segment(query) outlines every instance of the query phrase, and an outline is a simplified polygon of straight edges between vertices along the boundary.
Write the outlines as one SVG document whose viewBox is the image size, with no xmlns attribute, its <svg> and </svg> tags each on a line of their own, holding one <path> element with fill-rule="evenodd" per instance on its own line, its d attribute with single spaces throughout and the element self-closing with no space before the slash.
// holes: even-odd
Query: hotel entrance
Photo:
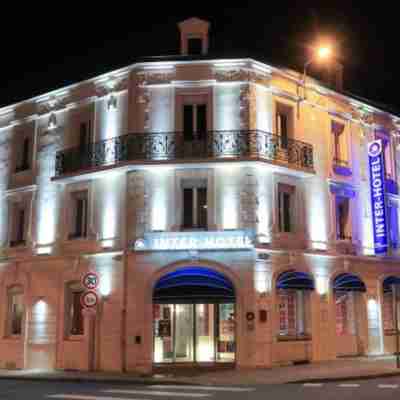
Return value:
<svg viewBox="0 0 400 400">
<path fill-rule="evenodd" d="M 235 298 L 233 286 L 229 280 L 221 274 L 208 268 L 196 267 L 187 267 L 164 276 L 157 282 L 153 294 L 153 344 L 154 348 L 153 359 L 155 364 L 174 363 L 234 363 L 236 350 L 235 325 Z"/>
</svg>

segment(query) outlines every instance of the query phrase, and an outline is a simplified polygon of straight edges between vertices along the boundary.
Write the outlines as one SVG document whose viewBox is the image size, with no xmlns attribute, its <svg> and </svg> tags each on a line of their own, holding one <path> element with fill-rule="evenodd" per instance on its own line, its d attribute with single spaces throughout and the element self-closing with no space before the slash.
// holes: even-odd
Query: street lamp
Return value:
<svg viewBox="0 0 400 400">
<path fill-rule="evenodd" d="M 313 57 L 304 64 L 303 74 L 302 79 L 302 83 L 304 95 L 303 100 L 307 99 L 306 98 L 306 85 L 307 69 L 309 65 L 316 61 L 323 62 L 324 62 L 330 59 L 332 55 L 332 50 L 330 46 L 328 45 L 322 45 L 317 48 Z"/>
</svg>

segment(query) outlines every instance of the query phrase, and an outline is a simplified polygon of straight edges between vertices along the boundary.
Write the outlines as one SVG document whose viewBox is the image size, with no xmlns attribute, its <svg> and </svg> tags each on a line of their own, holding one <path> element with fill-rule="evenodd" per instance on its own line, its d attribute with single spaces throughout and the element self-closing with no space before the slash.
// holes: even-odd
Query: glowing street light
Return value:
<svg viewBox="0 0 400 400">
<path fill-rule="evenodd" d="M 332 51 L 331 46 L 327 45 L 320 45 L 316 50 L 313 57 L 304 64 L 304 67 L 302 80 L 302 84 L 304 92 L 304 99 L 306 98 L 305 93 L 306 95 L 306 90 L 305 92 L 306 87 L 307 69 L 309 65 L 316 61 L 325 62 L 329 60 L 332 56 Z"/>
</svg>

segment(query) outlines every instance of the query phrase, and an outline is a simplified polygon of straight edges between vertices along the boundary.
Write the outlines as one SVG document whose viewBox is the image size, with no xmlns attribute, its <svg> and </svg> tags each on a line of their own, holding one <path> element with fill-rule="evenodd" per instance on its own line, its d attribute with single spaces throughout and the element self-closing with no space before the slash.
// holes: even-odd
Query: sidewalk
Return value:
<svg viewBox="0 0 400 400">
<path fill-rule="evenodd" d="M 278 384 L 298 382 L 307 382 L 333 380 L 351 380 L 400 375 L 400 370 L 395 369 L 395 357 L 375 357 L 373 358 L 362 358 L 346 359 L 309 364 L 292 366 L 276 367 L 269 369 L 214 370 L 209 372 L 199 371 L 194 368 L 173 368 L 165 374 L 148 375 L 95 372 L 89 373 L 83 372 L 30 370 L 18 371 L 0 370 L 0 379 L 72 381 L 77 382 L 98 382 L 140 384 L 168 384 L 231 385 Z"/>
</svg>

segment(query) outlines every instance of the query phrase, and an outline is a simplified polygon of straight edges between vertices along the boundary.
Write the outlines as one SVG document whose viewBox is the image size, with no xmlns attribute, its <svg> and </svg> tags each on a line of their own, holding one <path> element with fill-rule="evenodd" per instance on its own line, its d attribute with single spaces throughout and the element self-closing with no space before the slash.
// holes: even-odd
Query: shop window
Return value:
<svg viewBox="0 0 400 400">
<path fill-rule="evenodd" d="M 72 283 L 67 286 L 66 295 L 66 315 L 65 313 L 67 319 L 66 324 L 67 329 L 66 330 L 67 336 L 84 335 L 84 330 L 83 307 L 81 302 L 81 298 L 84 291 L 78 283 Z"/>
<path fill-rule="evenodd" d="M 354 292 L 344 292 L 336 291 L 335 294 L 336 316 L 336 332 L 338 336 L 343 335 L 351 334 L 351 335 L 355 334 L 355 327 L 354 304 Z"/>
<path fill-rule="evenodd" d="M 71 194 L 71 206 L 70 229 L 69 239 L 82 238 L 87 238 L 88 216 L 88 193 L 85 189 L 81 191 L 73 192 Z"/>
<path fill-rule="evenodd" d="M 23 293 L 22 288 L 18 287 L 14 287 L 9 290 L 8 297 L 8 307 L 7 330 L 7 335 L 12 336 L 18 336 L 22 334 L 23 320 L 24 310 Z"/>
<path fill-rule="evenodd" d="M 24 202 L 15 202 L 17 203 L 12 203 L 11 208 L 10 241 L 10 247 L 22 246 L 26 244 L 26 234 L 28 217 L 27 212 L 28 208 Z"/>
<path fill-rule="evenodd" d="M 278 188 L 278 224 L 280 232 L 293 232 L 294 228 L 294 212 L 295 198 L 294 200 L 295 192 L 295 187 L 290 185 L 279 183 Z"/>
<path fill-rule="evenodd" d="M 288 148 L 290 137 L 293 137 L 293 108 L 287 105 L 280 103 L 276 103 L 276 133 L 280 139 L 280 147 L 284 149 Z"/>
<path fill-rule="evenodd" d="M 351 240 L 351 229 L 350 206 L 350 198 L 346 197 L 339 196 L 335 196 L 335 202 L 336 210 L 335 208 L 336 220 L 336 240 Z"/>
<path fill-rule="evenodd" d="M 207 184 L 205 180 L 183 180 L 183 229 L 207 229 Z"/>
<path fill-rule="evenodd" d="M 306 320 L 306 310 L 308 298 L 308 291 L 289 289 L 285 290 L 280 290 L 278 294 L 279 302 L 279 337 L 286 337 L 292 339 L 298 339 L 308 337 L 309 332 L 308 331 L 309 327 Z"/>
<path fill-rule="evenodd" d="M 184 104 L 183 117 L 184 137 L 184 141 L 204 140 L 207 134 L 207 108 L 206 104 Z"/>
</svg>

